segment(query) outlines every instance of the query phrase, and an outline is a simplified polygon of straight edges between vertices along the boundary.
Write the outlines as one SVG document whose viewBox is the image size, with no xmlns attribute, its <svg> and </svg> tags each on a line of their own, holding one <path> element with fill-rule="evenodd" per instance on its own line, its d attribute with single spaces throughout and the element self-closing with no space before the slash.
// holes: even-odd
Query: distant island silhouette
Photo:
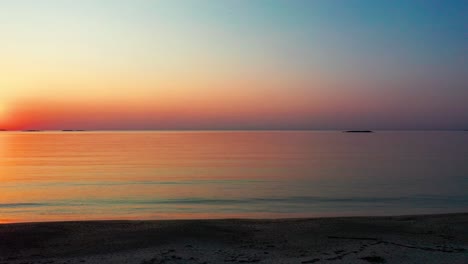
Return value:
<svg viewBox="0 0 468 264">
<path fill-rule="evenodd" d="M 346 133 L 373 133 L 373 131 L 369 130 L 349 130 L 345 131 L 342 132 Z"/>
<path fill-rule="evenodd" d="M 69 129 L 60 130 L 63 132 L 82 132 L 86 130 L 77 130 Z"/>
<path fill-rule="evenodd" d="M 32 129 L 28 130 L 22 130 L 22 132 L 42 132 L 42 130 L 37 130 Z"/>
</svg>

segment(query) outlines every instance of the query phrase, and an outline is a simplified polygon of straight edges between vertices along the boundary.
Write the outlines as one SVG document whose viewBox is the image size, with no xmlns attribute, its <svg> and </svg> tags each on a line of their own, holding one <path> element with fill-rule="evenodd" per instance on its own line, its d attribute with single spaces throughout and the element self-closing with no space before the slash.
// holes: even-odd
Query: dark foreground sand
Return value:
<svg viewBox="0 0 468 264">
<path fill-rule="evenodd" d="M 42 223 L 12 224 L 0 225 L 0 263 L 135 263 L 139 264 L 162 263 L 347 263 L 468 263 L 468 213 L 462 214 L 420 216 L 374 217 L 301 219 L 275 220 L 223 220 L 159 221 L 105 221 Z"/>
</svg>

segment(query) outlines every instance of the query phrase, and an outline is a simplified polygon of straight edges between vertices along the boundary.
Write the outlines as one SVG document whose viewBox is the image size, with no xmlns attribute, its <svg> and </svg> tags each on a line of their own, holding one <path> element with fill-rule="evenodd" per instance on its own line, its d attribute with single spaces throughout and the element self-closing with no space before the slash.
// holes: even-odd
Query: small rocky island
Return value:
<svg viewBox="0 0 468 264">
<path fill-rule="evenodd" d="M 345 131 L 342 132 L 346 133 L 374 133 L 373 131 L 369 130 L 349 130 Z"/>
</svg>

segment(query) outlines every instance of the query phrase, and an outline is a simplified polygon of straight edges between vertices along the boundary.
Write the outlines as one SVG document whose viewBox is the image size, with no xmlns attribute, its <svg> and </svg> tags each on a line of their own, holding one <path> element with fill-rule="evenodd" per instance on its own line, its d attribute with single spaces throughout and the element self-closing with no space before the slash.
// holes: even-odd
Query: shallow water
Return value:
<svg viewBox="0 0 468 264">
<path fill-rule="evenodd" d="M 350 134 L 337 131 L 263 132 L 201 132 L 0 132 L 0 222 L 112 219 L 155 219 L 252 217 L 256 218 L 358 215 L 382 215 L 459 212 L 468 212 L 468 132 L 398 132 L 380 131 L 370 134 Z"/>
</svg>

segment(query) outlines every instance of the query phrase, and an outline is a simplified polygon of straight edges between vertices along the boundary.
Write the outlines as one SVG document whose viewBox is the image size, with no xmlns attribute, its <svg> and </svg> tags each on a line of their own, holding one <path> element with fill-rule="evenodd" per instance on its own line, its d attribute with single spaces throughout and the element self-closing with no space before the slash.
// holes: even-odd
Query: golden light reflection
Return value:
<svg viewBox="0 0 468 264">
<path fill-rule="evenodd" d="M 282 195 L 277 182 L 292 165 L 298 172 L 311 165 L 302 157 L 311 155 L 295 151 L 304 143 L 303 139 L 308 133 L 295 133 L 295 139 L 277 132 L 267 132 L 258 137 L 256 133 L 234 132 L 104 132 L 75 132 L 66 133 L 50 132 L 13 132 L 0 134 L 0 222 L 48 221 L 63 220 L 201 218 L 250 217 L 267 217 L 267 213 L 258 214 L 237 212 L 238 204 L 217 204 L 216 199 L 237 201 L 241 197 L 249 197 L 254 193 L 262 197 Z M 258 189 L 258 182 L 275 179 L 269 188 Z M 206 204 L 198 200 L 215 200 L 214 204 Z M 233 211 L 224 212 L 227 208 Z M 314 148 L 304 148 L 308 151 Z M 120 150 L 125 146 L 125 151 Z"/>
</svg>

